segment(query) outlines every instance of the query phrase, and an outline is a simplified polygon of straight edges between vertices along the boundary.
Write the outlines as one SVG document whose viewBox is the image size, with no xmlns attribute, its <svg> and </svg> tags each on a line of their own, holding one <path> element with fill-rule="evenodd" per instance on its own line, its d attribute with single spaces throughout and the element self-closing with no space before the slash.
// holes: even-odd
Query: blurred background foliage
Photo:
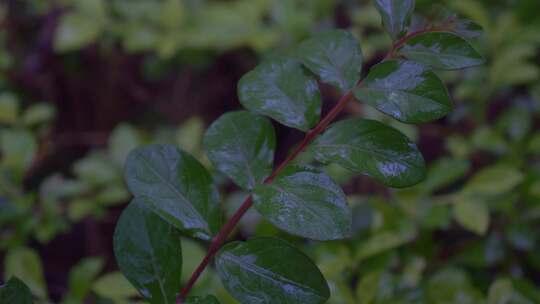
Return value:
<svg viewBox="0 0 540 304">
<path fill-rule="evenodd" d="M 207 124 L 224 112 L 238 108 L 235 92 L 237 79 L 266 56 L 289 47 L 314 32 L 334 27 L 347 28 L 360 39 L 366 60 L 364 72 L 383 57 L 391 42 L 381 29 L 379 16 L 369 1 L 351 0 L 7 0 L 0 2 L 0 200 L 0 281 L 14 274 L 28 284 L 39 303 L 139 303 L 136 292 L 118 271 L 112 253 L 112 232 L 118 216 L 129 197 L 122 180 L 124 159 L 131 148 L 148 143 L 175 143 L 209 166 L 200 145 Z M 536 0 L 457 0 L 439 1 L 417 0 L 418 11 L 426 18 L 440 14 L 439 4 L 481 24 L 486 34 L 471 41 L 488 60 L 484 67 L 443 74 L 456 104 L 451 117 L 418 127 L 398 123 L 368 107 L 352 103 L 347 113 L 387 121 L 418 142 L 431 168 L 425 182 L 410 189 L 392 190 L 336 166 L 327 169 L 344 186 L 354 211 L 355 238 L 343 242 L 305 242 L 278 231 L 251 210 L 236 231 L 236 237 L 245 238 L 255 234 L 278 235 L 302 247 L 315 259 L 332 286 L 332 304 L 433 303 L 437 304 L 498 303 L 540 303 L 540 132 L 538 127 L 540 115 L 540 3 Z M 185 238 L 183 279 L 187 279 L 205 253 L 204 244 Z M 223 209 L 231 214 L 245 196 L 215 172 L 215 178 L 224 197 Z M 226 303 L 236 303 L 226 295 L 213 271 L 207 270 L 193 292 L 215 293 Z M 279 142 L 278 159 L 286 156 L 287 152 L 303 135 L 277 126 Z M 326 110 L 334 103 L 338 93 L 324 86 Z M 310 154 L 304 154 L 300 162 L 313 162 Z"/>
</svg>

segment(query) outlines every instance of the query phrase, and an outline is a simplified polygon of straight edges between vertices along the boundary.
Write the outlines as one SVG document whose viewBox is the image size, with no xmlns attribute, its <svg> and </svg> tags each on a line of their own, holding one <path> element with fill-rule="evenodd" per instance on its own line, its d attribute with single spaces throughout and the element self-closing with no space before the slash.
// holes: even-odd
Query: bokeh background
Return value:
<svg viewBox="0 0 540 304">
<path fill-rule="evenodd" d="M 130 198 L 123 182 L 122 166 L 130 148 L 150 143 L 173 143 L 190 152 L 210 168 L 201 148 L 201 139 L 208 124 L 224 112 L 237 109 L 236 84 L 240 77 L 269 55 L 291 47 L 314 32 L 335 27 L 348 29 L 360 39 L 365 59 L 363 74 L 383 57 L 391 42 L 380 26 L 380 17 L 369 1 L 350 0 L 0 0 L 0 282 L 15 274 L 28 284 L 39 303 L 143 303 L 134 290 L 118 271 L 112 252 L 112 235 L 118 216 Z M 486 66 L 461 71 L 438 73 L 449 86 L 456 108 L 449 117 L 419 127 L 400 124 L 359 103 L 351 103 L 345 114 L 384 120 L 417 141 L 430 167 L 427 180 L 414 188 L 396 191 L 335 166 L 326 168 L 345 189 L 354 212 L 354 239 L 336 242 L 307 242 L 279 232 L 251 210 L 234 234 L 241 239 L 254 235 L 279 235 L 305 250 L 317 263 L 332 286 L 332 304 L 375 303 L 489 303 L 540 303 L 540 73 L 540 2 L 536 0 L 459 0 L 435 1 L 417 0 L 417 12 L 426 16 L 442 5 L 482 25 L 486 34 L 471 42 L 486 59 Z M 184 238 L 184 276 L 186 280 L 203 256 L 206 245 Z M 223 196 L 222 209 L 231 214 L 245 195 L 215 172 Z M 233 303 L 210 268 L 193 291 L 217 294 L 224 303 Z M 279 162 L 302 137 L 301 133 L 277 125 Z M 326 112 L 340 96 L 330 88 L 323 85 Z"/>
</svg>

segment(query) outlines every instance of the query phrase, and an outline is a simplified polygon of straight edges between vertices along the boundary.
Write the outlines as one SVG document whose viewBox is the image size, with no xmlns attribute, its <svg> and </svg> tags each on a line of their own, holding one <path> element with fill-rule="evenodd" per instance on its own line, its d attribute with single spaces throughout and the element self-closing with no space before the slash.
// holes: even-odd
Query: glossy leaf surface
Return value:
<svg viewBox="0 0 540 304">
<path fill-rule="evenodd" d="M 284 125 L 304 131 L 308 130 L 319 121 L 321 109 L 321 99 L 319 89 L 316 80 L 307 74 L 299 62 L 293 59 L 284 57 L 276 57 L 261 64 L 241 78 L 238 85 L 238 96 L 243 106 L 253 112 L 271 117 Z"/>
<path fill-rule="evenodd" d="M 170 145 L 151 145 L 133 150 L 128 156 L 125 173 L 125 177 L 128 187 L 135 197 L 146 203 L 160 216 L 178 228 L 200 238 L 207 240 L 220 228 L 220 216 L 218 202 L 219 198 L 217 190 L 208 171 L 191 155 Z"/>
<path fill-rule="evenodd" d="M 329 288 L 324 278 L 314 263 L 301 252 L 284 241 L 274 238 L 255 238 L 246 242 L 232 242 L 223 247 L 216 257 L 216 268 L 224 286 L 236 299 L 242 303 L 277 304 L 306 304 L 325 303 L 329 297 Z"/>
<path fill-rule="evenodd" d="M 251 189 L 257 184 L 261 182 L 271 173 L 276 143 L 275 132 L 272 125 L 267 119 L 249 112 L 243 111 L 228 113 L 222 116 L 210 126 L 204 138 L 204 146 L 208 156 L 215 167 L 233 180 L 236 184 L 245 189 Z"/>
<path fill-rule="evenodd" d="M 181 284 L 182 258 L 180 234 L 173 226 L 154 213 L 140 200 L 135 199 L 124 210 L 117 224 L 113 242 L 115 256 L 120 269 L 126 277 L 139 291 L 142 295 L 152 303 L 175 303 L 175 296 Z"/>
<path fill-rule="evenodd" d="M 422 155 L 414 143 L 397 130 L 377 121 L 362 119 L 347 119 L 331 125 L 324 134 L 319 137 L 313 144 L 316 159 L 325 163 L 334 162 L 354 172 L 366 174 L 391 187 L 405 187 L 413 185 L 421 181 L 424 177 L 426 169 Z"/>
<path fill-rule="evenodd" d="M 33 303 L 31 291 L 22 281 L 15 277 L 11 277 L 4 285 L 0 286 L 0 303 L 4 303 L 31 304 Z"/>
<path fill-rule="evenodd" d="M 320 78 L 322 82 L 330 84 L 345 92 L 353 88 L 359 80 L 362 67 L 363 58 L 359 43 L 350 32 L 342 30 L 333 30 L 318 34 L 314 37 L 307 40 L 300 44 L 296 52 L 297 55 L 305 66 Z"/>
<path fill-rule="evenodd" d="M 414 10 L 415 2 L 414 0 L 375 0 L 374 3 L 381 16 L 383 25 L 391 37 L 395 40 L 406 33 L 411 21 L 411 17 Z"/>
<path fill-rule="evenodd" d="M 480 54 L 464 39 L 452 33 L 446 32 L 426 32 L 411 38 L 399 49 L 400 54 L 411 60 L 439 69 L 448 70 L 460 69 L 474 66 L 481 65 L 484 61 Z"/>
<path fill-rule="evenodd" d="M 216 297 L 211 295 L 209 295 L 205 297 L 191 297 L 186 300 L 185 304 L 218 304 L 220 303 Z"/>
<path fill-rule="evenodd" d="M 346 238 L 351 234 L 352 216 L 345 196 L 339 185 L 324 173 L 314 168 L 293 166 L 285 169 L 271 184 L 259 185 L 254 189 L 253 200 L 256 208 L 263 216 L 277 227 L 295 235 L 318 240 L 330 240 Z"/>
<path fill-rule="evenodd" d="M 356 89 L 354 93 L 357 99 L 370 105 L 400 121 L 413 124 L 429 122 L 440 118 L 451 112 L 452 104 L 449 94 L 442 81 L 433 72 L 423 65 L 411 61 L 397 60 L 389 60 L 372 67 L 368 75 L 363 82 L 363 86 Z"/>
</svg>

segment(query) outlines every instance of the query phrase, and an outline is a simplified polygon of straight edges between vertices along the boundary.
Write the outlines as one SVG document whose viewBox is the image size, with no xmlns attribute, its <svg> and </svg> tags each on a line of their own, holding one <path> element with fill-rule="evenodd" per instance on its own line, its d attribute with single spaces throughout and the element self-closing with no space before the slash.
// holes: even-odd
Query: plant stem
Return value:
<svg viewBox="0 0 540 304">
<path fill-rule="evenodd" d="M 197 280 L 235 227 L 243 216 L 253 204 L 252 198 L 250 195 L 242 204 L 235 213 L 222 228 L 213 240 L 208 248 L 208 252 L 195 271 L 188 282 L 182 290 L 176 301 L 177 304 L 181 304 L 188 294 Z M 271 183 L 276 176 L 295 159 L 300 153 L 304 151 L 311 142 L 341 113 L 353 96 L 352 89 L 348 93 L 341 97 L 337 103 L 327 115 L 310 131 L 306 135 L 303 140 L 295 149 L 272 173 L 269 177 L 264 180 L 265 185 Z"/>
</svg>

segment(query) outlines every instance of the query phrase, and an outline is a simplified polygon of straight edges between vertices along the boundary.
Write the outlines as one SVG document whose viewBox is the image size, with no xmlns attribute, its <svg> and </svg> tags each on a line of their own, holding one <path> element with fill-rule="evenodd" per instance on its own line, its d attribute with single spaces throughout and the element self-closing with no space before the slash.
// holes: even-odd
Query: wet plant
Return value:
<svg viewBox="0 0 540 304">
<path fill-rule="evenodd" d="M 230 219 L 224 221 L 221 212 L 219 195 L 212 176 L 202 164 L 188 153 L 172 145 L 151 145 L 135 149 L 128 156 L 125 168 L 125 181 L 134 198 L 118 221 L 114 238 L 114 250 L 120 270 L 150 303 L 220 303 L 213 295 L 189 296 L 200 275 L 213 262 L 224 286 L 234 298 L 243 303 L 324 303 L 330 298 L 330 289 L 322 274 L 308 256 L 284 240 L 265 236 L 226 243 L 229 236 L 248 209 L 253 207 L 270 223 L 292 235 L 320 241 L 345 239 L 351 236 L 352 217 L 344 192 L 317 164 L 334 163 L 358 174 L 364 174 L 389 187 L 404 188 L 420 183 L 426 175 L 424 159 L 418 147 L 401 132 L 381 122 L 355 117 L 336 120 L 350 102 L 362 102 L 403 123 L 418 124 L 440 119 L 452 111 L 452 101 L 446 88 L 434 70 L 457 70 L 482 64 L 483 59 L 466 40 L 480 34 L 481 28 L 473 22 L 448 15 L 436 20 L 419 18 L 413 23 L 414 0 L 376 0 L 375 4 L 382 18 L 382 24 L 394 42 L 382 61 L 371 68 L 361 80 L 363 60 L 360 44 L 351 33 L 344 30 L 332 30 L 316 34 L 291 51 L 271 57 L 243 76 L 238 85 L 238 98 L 246 110 L 226 113 L 210 126 L 204 137 L 205 151 L 214 168 L 250 194 Z M 180 291 L 182 263 L 181 234 L 210 243 L 206 256 Z M 276 135 L 270 119 L 285 126 L 305 132 L 305 136 L 287 158 L 274 168 L 274 154 L 277 144 Z M 318 81 L 334 87 L 343 95 L 321 120 L 322 99 Z M 305 151 L 314 154 L 316 164 L 300 164 L 296 158 Z"/>
</svg>

